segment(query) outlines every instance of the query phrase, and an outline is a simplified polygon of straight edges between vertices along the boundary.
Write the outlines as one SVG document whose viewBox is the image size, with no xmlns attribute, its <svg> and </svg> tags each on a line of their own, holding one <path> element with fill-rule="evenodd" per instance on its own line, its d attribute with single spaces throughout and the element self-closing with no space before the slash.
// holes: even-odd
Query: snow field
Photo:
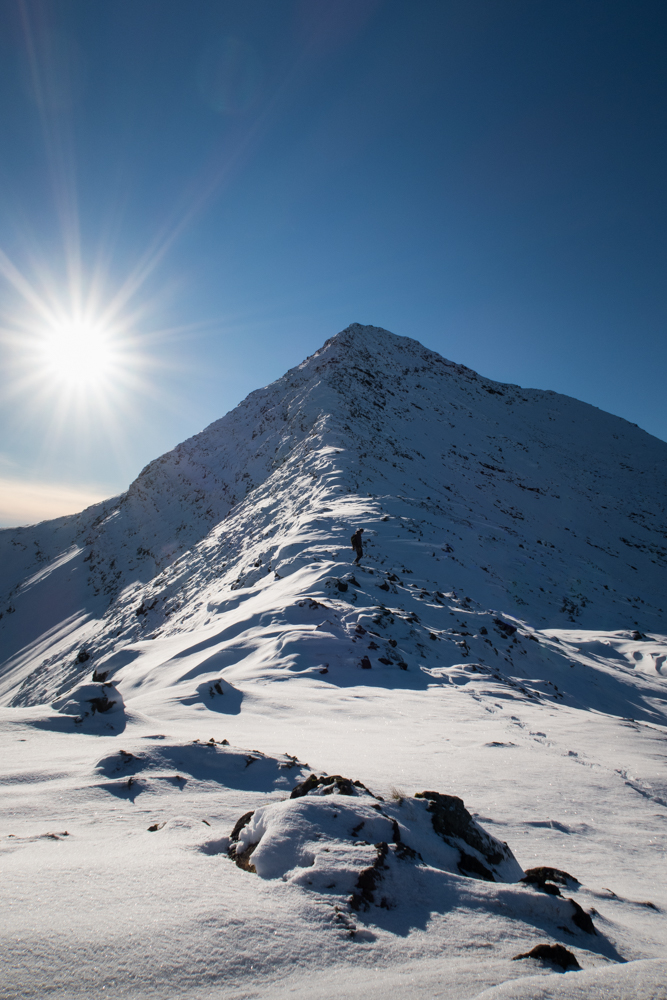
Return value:
<svg viewBox="0 0 667 1000">
<path fill-rule="evenodd" d="M 143 471 L 127 493 L 73 518 L 1 533 L 0 701 L 3 984 L 8 996 L 248 997 L 277 996 L 403 997 L 665 997 L 666 679 L 664 503 L 666 446 L 617 418 L 565 397 L 491 382 L 408 341 L 372 328 L 351 327 L 300 366 Z M 436 834 L 423 790 L 461 798 L 475 825 L 511 852 L 501 865 L 468 840 Z M 292 789 L 311 775 L 356 778 L 371 791 L 348 795 L 316 789 L 291 800 Z M 570 949 L 583 970 L 562 972 L 537 959 L 512 960 L 543 942 Z M 578 880 L 547 890 L 519 882 L 523 872 L 541 865 L 563 870 Z M 355 567 L 349 537 L 364 526 L 364 558 Z M 592 922 L 595 935 L 572 922 L 572 898 Z"/>
</svg>

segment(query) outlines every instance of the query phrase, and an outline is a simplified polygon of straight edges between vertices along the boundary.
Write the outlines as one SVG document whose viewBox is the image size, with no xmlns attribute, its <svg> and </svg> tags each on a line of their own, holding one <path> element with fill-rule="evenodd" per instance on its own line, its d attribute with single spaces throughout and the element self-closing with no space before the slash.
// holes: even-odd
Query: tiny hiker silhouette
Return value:
<svg viewBox="0 0 667 1000">
<path fill-rule="evenodd" d="M 354 560 L 354 564 L 358 564 L 363 554 L 362 544 L 362 540 L 361 536 L 363 532 L 364 528 L 359 528 L 351 537 L 351 544 L 356 553 L 356 559 Z"/>
</svg>

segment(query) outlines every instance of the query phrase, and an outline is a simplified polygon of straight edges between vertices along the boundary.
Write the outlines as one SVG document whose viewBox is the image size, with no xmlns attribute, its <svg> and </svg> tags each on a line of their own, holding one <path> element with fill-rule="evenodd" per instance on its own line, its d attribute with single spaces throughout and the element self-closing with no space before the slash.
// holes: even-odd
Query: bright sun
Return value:
<svg viewBox="0 0 667 1000">
<path fill-rule="evenodd" d="M 137 399 L 156 394 L 148 373 L 160 364 L 151 348 L 166 334 L 137 330 L 147 321 L 148 305 L 137 305 L 128 313 L 127 304 L 137 293 L 150 270 L 151 260 L 134 270 L 113 294 L 107 294 L 102 270 L 86 285 L 76 260 L 71 263 L 69 281 L 54 278 L 44 267 L 38 272 L 39 284 L 35 286 L 0 249 L 0 277 L 8 281 L 18 295 L 14 313 L 0 319 L 0 347 L 7 349 L 12 375 L 9 391 L 13 397 L 30 399 L 31 412 L 50 415 L 50 432 L 59 433 L 76 422 L 77 432 L 90 432 L 101 423 L 111 432 L 137 406 Z"/>
<path fill-rule="evenodd" d="M 92 387 L 100 385 L 111 377 L 120 360 L 118 346 L 112 333 L 93 323 L 65 321 L 49 330 L 40 338 L 41 361 L 45 369 L 44 374 L 53 376 L 58 382 L 74 387 L 86 385 Z"/>
<path fill-rule="evenodd" d="M 104 420 L 110 420 L 114 412 L 131 407 L 133 394 L 145 392 L 147 385 L 144 375 L 147 360 L 142 352 L 131 320 L 108 316 L 108 312 L 81 309 L 68 314 L 64 309 L 43 308 L 40 318 L 25 323 L 10 336 L 15 349 L 16 376 L 13 387 L 15 392 L 33 391 L 33 402 L 46 407 L 61 421 L 70 413 L 79 419 L 84 413 L 91 417 L 104 414 Z"/>
</svg>

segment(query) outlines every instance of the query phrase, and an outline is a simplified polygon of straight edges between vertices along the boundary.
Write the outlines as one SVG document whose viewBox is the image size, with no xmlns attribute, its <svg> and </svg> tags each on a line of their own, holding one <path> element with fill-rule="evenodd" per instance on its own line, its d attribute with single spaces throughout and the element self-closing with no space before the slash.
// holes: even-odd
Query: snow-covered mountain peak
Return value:
<svg viewBox="0 0 667 1000">
<path fill-rule="evenodd" d="M 354 323 L 327 340 L 321 348 L 299 366 L 299 370 L 312 370 L 315 361 L 315 370 L 322 371 L 322 364 L 354 364 L 363 363 L 376 369 L 378 373 L 400 370 L 403 365 L 413 363 L 422 364 L 443 363 L 462 374 L 477 377 L 472 370 L 448 361 L 413 338 L 398 335 L 379 327 Z"/>
<path fill-rule="evenodd" d="M 149 464 L 124 494 L 70 518 L 0 532 L 0 733 L 3 773 L 6 954 L 26 971 L 20 995 L 88 996 L 106 985 L 121 994 L 189 997 L 224 988 L 245 996 L 403 996 L 406 982 L 414 996 L 478 997 L 484 987 L 526 976 L 482 996 L 630 996 L 656 1000 L 664 995 L 666 897 L 660 887 L 667 792 L 662 765 L 666 727 L 666 445 L 619 418 L 558 394 L 498 383 L 380 328 L 353 324 L 280 379 L 252 393 L 231 412 Z M 282 991 L 276 983 L 278 965 L 296 972 Z M 358 559 L 350 535 L 362 527 L 363 553 Z M 579 971 L 550 976 L 543 961 Z M 388 971 L 369 986 L 369 967 Z"/>
<path fill-rule="evenodd" d="M 396 335 L 382 328 L 358 323 L 352 323 L 346 328 L 327 340 L 323 346 L 313 357 L 318 357 L 329 353 L 339 357 L 355 353 L 363 354 L 380 358 L 392 352 L 406 352 L 420 355 L 427 351 L 420 343 L 412 338 Z"/>
<path fill-rule="evenodd" d="M 375 327 L 353 324 L 271 385 L 255 391 L 227 415 L 148 465 L 122 496 L 70 518 L 2 532 L 4 591 L 0 636 L 3 647 L 5 697 L 32 700 L 63 691 L 82 668 L 72 655 L 85 643 L 88 654 L 102 658 L 145 635 L 164 636 L 211 620 L 204 608 L 285 600 L 279 581 L 293 576 L 291 600 L 323 594 L 353 570 L 349 536 L 356 527 L 366 528 L 367 555 L 361 566 L 370 588 L 354 590 L 355 603 L 374 607 L 391 592 L 407 615 L 420 594 L 463 594 L 478 607 L 541 627 L 658 630 L 667 604 L 665 507 L 667 445 L 621 419 L 562 395 L 493 382 L 428 350 L 418 342 Z"/>
</svg>

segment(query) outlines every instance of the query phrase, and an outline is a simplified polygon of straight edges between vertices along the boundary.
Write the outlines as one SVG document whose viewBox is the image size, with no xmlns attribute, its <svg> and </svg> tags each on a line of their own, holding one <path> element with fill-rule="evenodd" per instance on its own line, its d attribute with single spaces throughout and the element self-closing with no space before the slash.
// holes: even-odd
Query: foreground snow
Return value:
<svg viewBox="0 0 667 1000">
<path fill-rule="evenodd" d="M 503 704 L 475 674 L 467 684 L 434 684 L 422 690 L 356 686 L 324 690 L 323 683 L 295 678 L 281 685 L 249 685 L 239 714 L 203 712 L 150 718 L 126 705 L 126 729 L 120 737 L 54 731 L 52 709 L 4 709 L 1 715 L 5 780 L 2 828 L 5 974 L 16 996 L 87 996 L 103 986 L 117 996 L 262 996 L 281 989 L 315 997 L 334 984 L 340 996 L 398 995 L 408 981 L 415 996 L 476 997 L 485 987 L 524 976 L 551 975 L 554 969 L 531 960 L 511 961 L 540 942 L 562 942 L 585 971 L 557 973 L 563 983 L 597 970 L 627 976 L 627 966 L 615 964 L 665 956 L 664 803 L 663 734 L 651 726 L 522 697 Z M 233 827 L 245 813 L 309 802 L 287 798 L 292 787 L 312 770 L 356 775 L 385 801 L 382 810 L 401 823 L 401 841 L 421 852 L 424 864 L 394 857 L 369 909 L 349 905 L 358 873 L 373 864 L 376 842 L 391 839 L 390 829 L 355 830 L 364 814 L 332 840 L 324 824 L 295 823 L 276 864 L 257 875 L 236 866 L 228 854 Z M 562 887 L 560 899 L 518 882 L 493 883 L 444 870 L 455 866 L 423 849 L 428 830 L 409 797 L 427 787 L 461 796 L 485 830 L 508 844 L 523 870 L 546 864 L 566 871 L 582 884 Z M 640 996 L 661 997 L 666 962 L 644 968 Z M 593 916 L 594 936 L 572 924 L 570 898 Z M 349 810 L 357 799 L 335 794 L 313 799 L 332 811 Z"/>
<path fill-rule="evenodd" d="M 665 445 L 611 416 L 551 394 L 491 384 L 413 343 L 370 328 L 352 328 L 276 384 L 151 466 L 122 498 L 76 517 L 1 534 L 6 595 L 0 621 L 4 665 L 1 674 L 3 976 L 9 997 L 87 997 L 103 989 L 116 997 L 667 997 L 667 893 L 664 886 L 667 637 L 663 627 Z M 535 958 L 514 959 L 539 944 L 562 944 L 581 967 L 577 972 Z M 460 818 L 456 829 L 436 830 L 432 804 L 446 801 Z M 545 883 L 519 880 L 543 865 L 565 874 Z M 365 558 L 354 566 L 351 531 L 364 526 Z M 459 797 L 472 819 L 452 801 L 418 793 Z M 313 773 L 306 795 L 289 797 Z"/>
</svg>

